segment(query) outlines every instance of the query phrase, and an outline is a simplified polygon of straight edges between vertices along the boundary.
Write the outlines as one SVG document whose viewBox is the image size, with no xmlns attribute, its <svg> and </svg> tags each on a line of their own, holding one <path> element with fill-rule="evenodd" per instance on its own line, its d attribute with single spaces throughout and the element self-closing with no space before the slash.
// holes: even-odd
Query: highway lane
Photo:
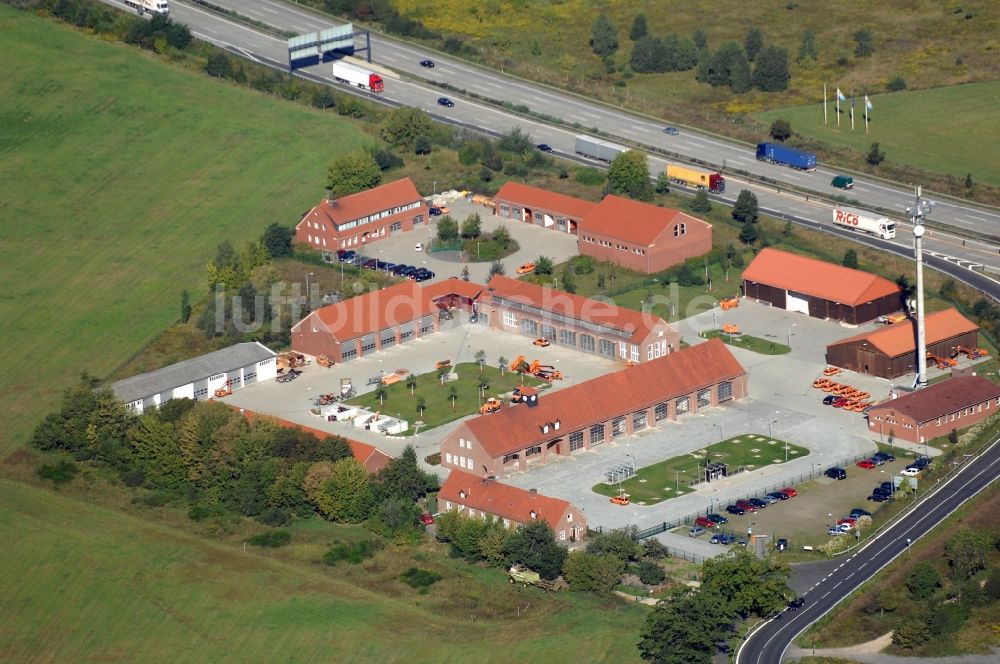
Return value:
<svg viewBox="0 0 1000 664">
<path fill-rule="evenodd" d="M 829 182 L 837 172 L 821 165 L 813 174 L 757 162 L 752 147 L 684 128 L 678 136 L 665 135 L 662 130 L 667 121 L 645 117 L 571 94 L 448 57 L 376 32 L 371 36 L 373 61 L 409 75 L 435 82 L 444 82 L 486 97 L 526 106 L 532 110 L 588 127 L 595 127 L 621 139 L 701 160 L 729 170 L 735 168 L 780 182 L 827 194 L 843 192 L 831 190 Z M 276 0 L 212 0 L 218 5 L 284 30 L 303 32 L 320 30 L 343 22 L 304 7 Z M 963 231 L 992 236 L 1000 235 L 1000 213 L 996 210 L 941 198 L 933 219 Z M 913 199 L 911 190 L 858 175 L 854 189 L 847 195 L 861 204 L 893 211 L 902 218 Z M 546 142 L 563 152 L 573 153 L 573 132 L 559 131 L 545 125 L 536 125 L 533 135 L 538 142 Z M 501 132 L 522 122 L 513 116 L 506 116 L 506 123 L 491 124 L 490 128 Z M 418 62 L 431 58 L 437 65 L 432 69 L 421 68 Z M 384 95 L 396 99 L 398 93 L 388 84 Z M 457 115 L 469 123 L 461 110 L 455 110 Z M 175 0 L 173 7 L 183 6 Z M 174 10 L 179 21 L 182 15 Z"/>
<path fill-rule="evenodd" d="M 409 80 L 389 79 L 383 96 L 354 91 L 374 100 L 418 107 L 427 111 L 438 120 L 472 128 L 481 128 L 496 135 L 516 126 L 535 137 L 554 146 L 558 155 L 579 160 L 573 153 L 575 131 L 549 126 L 535 120 L 507 114 L 503 109 L 464 98 L 456 98 L 456 107 L 446 109 L 436 103 L 441 91 Z M 174 0 L 171 4 L 173 19 L 190 25 L 196 37 L 231 50 L 249 59 L 281 67 L 287 62 L 287 49 L 285 40 L 267 35 L 222 15 Z M 831 225 L 831 205 L 806 200 L 779 188 L 745 182 L 730 174 L 727 195 L 716 198 L 732 201 L 742 187 L 750 189 L 758 196 L 762 209 L 776 210 L 796 220 L 805 220 L 822 227 Z M 925 237 L 925 249 L 956 264 L 960 261 L 983 265 L 989 270 L 1000 273 L 1000 248 L 991 244 L 967 240 L 936 230 Z M 313 30 L 329 26 L 330 22 L 307 11 L 271 0 L 218 0 L 221 4 L 234 3 L 231 8 L 273 25 L 276 16 L 290 17 L 288 27 L 298 30 Z M 331 64 L 316 65 L 299 70 L 300 75 L 344 89 L 331 77 Z M 387 39 L 385 48 L 394 47 L 404 55 L 397 56 L 399 62 L 412 62 L 412 68 L 421 69 L 414 59 L 416 51 Z M 442 62 L 434 70 L 456 75 L 471 68 Z M 650 159 L 651 171 L 656 172 L 664 169 L 667 161 L 655 156 Z M 900 248 L 913 242 L 902 227 L 896 241 Z M 690 135 L 684 134 L 679 138 L 696 151 L 697 146 Z M 943 205 L 939 205 L 931 218 L 938 220 Z M 749 165 L 757 165 L 751 154 L 749 160 L 739 157 Z M 121 7 L 116 0 L 103 0 L 112 6 Z M 582 104 L 580 100 L 570 97 L 571 103 Z M 666 136 L 652 125 L 656 135 Z M 955 275 L 964 275 L 965 270 L 957 270 Z M 543 94 L 553 94 L 543 88 Z M 605 108 L 597 106 L 595 112 Z"/>
<path fill-rule="evenodd" d="M 805 606 L 797 611 L 784 611 L 751 634 L 737 651 L 736 664 L 774 664 L 781 661 L 788 647 L 798 635 L 837 606 L 840 602 L 899 556 L 906 555 L 910 542 L 916 542 L 965 502 L 977 494 L 1000 476 L 1000 445 L 995 440 L 985 452 L 969 461 L 946 482 L 920 501 L 916 507 L 894 524 L 849 556 L 845 556 L 837 568 L 804 593 Z"/>
</svg>

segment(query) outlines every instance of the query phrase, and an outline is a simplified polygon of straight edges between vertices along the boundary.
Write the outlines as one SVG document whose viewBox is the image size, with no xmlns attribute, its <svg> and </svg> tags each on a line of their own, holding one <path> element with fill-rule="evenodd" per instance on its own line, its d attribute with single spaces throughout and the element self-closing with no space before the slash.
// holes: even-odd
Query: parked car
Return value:
<svg viewBox="0 0 1000 664">
<path fill-rule="evenodd" d="M 528 262 L 523 264 L 516 269 L 516 274 L 526 274 L 534 272 L 536 266 L 534 262 Z"/>
<path fill-rule="evenodd" d="M 389 262 L 381 262 L 379 265 L 379 270 L 389 273 L 395 268 L 397 264 Z"/>
<path fill-rule="evenodd" d="M 797 491 L 793 488 L 787 487 L 779 491 L 789 497 L 797 497 Z"/>
<path fill-rule="evenodd" d="M 863 469 L 874 469 L 877 465 L 875 461 L 871 459 L 865 459 L 857 462 L 856 465 L 857 467 Z"/>
<path fill-rule="evenodd" d="M 552 153 L 553 149 L 550 145 L 543 143 L 544 144 L 539 144 L 536 146 L 538 150 L 548 153 Z"/>
<path fill-rule="evenodd" d="M 893 492 L 891 489 L 887 489 L 882 487 L 875 487 L 872 492 L 872 495 L 879 495 L 884 496 L 887 498 L 891 497 Z"/>
<path fill-rule="evenodd" d="M 708 542 L 715 544 L 729 545 L 735 543 L 735 536 L 723 533 L 714 533 Z"/>
<path fill-rule="evenodd" d="M 767 496 L 775 499 L 778 501 L 788 500 L 791 497 L 785 493 L 781 491 L 777 491 L 766 494 Z"/>
<path fill-rule="evenodd" d="M 707 530 L 706 528 L 699 526 L 695 526 L 690 529 L 688 533 L 690 537 L 698 537 L 704 534 Z"/>
<path fill-rule="evenodd" d="M 716 525 L 712 520 L 705 516 L 700 516 L 695 519 L 695 524 L 702 527 L 707 528 L 712 528 Z"/>
<path fill-rule="evenodd" d="M 896 489 L 893 482 L 888 480 L 880 483 L 879 486 L 884 489 L 894 492 Z"/>
<path fill-rule="evenodd" d="M 882 452 L 878 452 L 872 456 L 876 459 L 881 459 L 885 462 L 892 462 L 896 460 L 896 457 L 889 453 Z"/>
<path fill-rule="evenodd" d="M 842 468 L 837 467 L 833 467 L 826 470 L 824 474 L 826 477 L 837 480 L 843 480 L 847 478 L 846 470 Z"/>
<path fill-rule="evenodd" d="M 831 405 L 835 408 L 841 408 L 848 404 L 850 400 L 846 398 L 841 396 L 836 396 Z"/>
<path fill-rule="evenodd" d="M 755 498 L 748 498 L 747 501 L 751 504 L 759 509 L 763 509 L 767 507 L 770 503 L 760 498 L 753 497 Z"/>
<path fill-rule="evenodd" d="M 416 243 L 414 249 L 415 251 L 419 252 L 423 251 L 424 247 L 425 246 L 421 243 Z"/>
<path fill-rule="evenodd" d="M 361 266 L 367 269 L 372 269 L 372 270 L 376 269 L 378 263 L 377 259 L 369 259 Z"/>
<path fill-rule="evenodd" d="M 434 516 L 429 513 L 424 513 L 419 516 L 419 520 L 422 524 L 427 525 L 435 524 Z"/>
<path fill-rule="evenodd" d="M 443 214 L 443 212 L 440 207 L 432 206 L 431 206 L 429 210 L 430 217 L 431 216 L 439 216 Z"/>
<path fill-rule="evenodd" d="M 788 540 L 785 538 L 779 538 L 776 542 L 776 547 L 779 552 L 787 550 L 788 546 Z"/>
<path fill-rule="evenodd" d="M 628 497 L 624 496 L 615 496 L 610 499 L 611 503 L 624 506 L 629 505 L 630 501 Z"/>
<path fill-rule="evenodd" d="M 920 469 L 914 466 L 909 466 L 900 471 L 900 475 L 907 477 L 913 477 L 919 475 Z"/>
<path fill-rule="evenodd" d="M 435 272 L 427 271 L 422 273 L 414 279 L 418 282 L 422 282 L 434 278 Z"/>
<path fill-rule="evenodd" d="M 788 602 L 787 607 L 790 610 L 796 610 L 800 608 L 804 605 L 805 601 L 803 597 L 799 597 Z"/>
<path fill-rule="evenodd" d="M 426 68 L 433 68 L 435 67 L 435 63 L 431 60 L 430 59 L 426 59 L 419 62 L 420 66 Z"/>
<path fill-rule="evenodd" d="M 398 276 L 402 274 L 402 272 L 411 266 L 402 263 L 396 265 L 393 269 L 392 267 L 391 273 Z"/>
<path fill-rule="evenodd" d="M 850 513 L 850 517 L 851 516 L 855 518 L 859 518 L 862 516 L 866 516 L 871 517 L 871 513 L 861 508 L 853 508 Z"/>
<path fill-rule="evenodd" d="M 846 535 L 851 528 L 851 526 L 845 524 L 843 525 L 838 525 L 829 527 L 827 531 L 828 535 L 837 536 Z"/>
<path fill-rule="evenodd" d="M 542 347 L 546 347 L 550 345 L 549 339 L 545 337 L 539 337 L 533 341 L 533 345 Z"/>
<path fill-rule="evenodd" d="M 857 523 L 857 518 L 853 517 L 843 517 L 837 520 L 837 526 L 842 526 L 846 525 L 853 529 Z"/>
<path fill-rule="evenodd" d="M 399 277 L 400 276 L 407 277 L 418 269 L 415 266 L 405 265 L 402 270 L 397 273 Z"/>
<path fill-rule="evenodd" d="M 833 404 L 838 397 L 832 394 L 828 394 L 823 398 L 822 403 L 829 406 Z"/>
<path fill-rule="evenodd" d="M 747 500 L 740 500 L 735 504 L 742 509 L 747 512 L 756 513 L 758 510 L 757 506 L 751 502 Z"/>
<path fill-rule="evenodd" d="M 677 135 L 679 134 L 679 130 L 677 128 L 670 126 L 667 127 L 663 129 L 664 134 L 673 135 Z"/>
<path fill-rule="evenodd" d="M 885 502 L 889 500 L 891 496 L 875 493 L 872 494 L 866 499 L 871 502 Z"/>
<path fill-rule="evenodd" d="M 776 496 L 769 494 L 763 496 L 761 496 L 760 499 L 769 505 L 779 502 L 781 499 Z"/>
<path fill-rule="evenodd" d="M 747 512 L 743 508 L 734 504 L 732 504 L 727 506 L 725 511 L 730 514 L 737 515 L 743 515 Z"/>
<path fill-rule="evenodd" d="M 916 467 L 921 470 L 922 470 L 931 464 L 931 460 L 927 457 L 918 457 L 911 465 Z"/>
<path fill-rule="evenodd" d="M 356 254 L 353 250 L 347 250 L 342 254 L 338 252 L 338 262 L 349 262 L 355 258 Z"/>
<path fill-rule="evenodd" d="M 455 106 L 454 102 L 450 99 L 446 97 L 440 97 L 437 101 L 438 104 L 445 107 L 449 107 L 450 108 Z"/>
<path fill-rule="evenodd" d="M 711 513 L 705 516 L 715 524 L 719 525 L 728 523 L 728 519 L 720 514 Z"/>
</svg>

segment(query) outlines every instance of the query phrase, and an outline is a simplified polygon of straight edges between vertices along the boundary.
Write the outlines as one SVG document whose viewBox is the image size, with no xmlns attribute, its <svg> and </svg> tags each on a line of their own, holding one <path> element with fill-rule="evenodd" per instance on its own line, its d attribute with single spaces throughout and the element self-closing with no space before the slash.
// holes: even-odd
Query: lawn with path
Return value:
<svg viewBox="0 0 1000 664">
<path fill-rule="evenodd" d="M 413 434 L 415 422 L 422 421 L 421 429 L 430 429 L 477 412 L 482 404 L 480 380 L 485 377 L 488 386 L 485 390 L 486 397 L 496 396 L 510 392 L 520 385 L 538 386 L 547 384 L 531 376 L 509 371 L 501 372 L 495 367 L 473 363 L 460 363 L 451 370 L 459 377 L 455 380 L 440 381 L 440 370 L 416 376 L 416 386 L 412 391 L 406 378 L 385 388 L 385 395 L 380 399 L 376 390 L 351 399 L 348 403 L 391 416 L 398 416 L 410 423 L 411 427 L 407 434 Z M 422 396 L 425 407 L 422 413 L 418 411 L 418 403 Z M 450 398 L 453 388 L 456 397 L 454 401 Z"/>
<path fill-rule="evenodd" d="M 699 333 L 701 337 L 706 339 L 719 338 L 726 344 L 767 355 L 777 355 L 789 353 L 791 349 L 786 345 L 744 334 L 738 334 L 734 335 L 726 333 L 720 330 L 711 330 Z"/>
<path fill-rule="evenodd" d="M 705 463 L 714 462 L 727 463 L 730 475 L 740 469 L 750 470 L 803 457 L 809 454 L 808 449 L 759 434 L 742 434 L 714 444 L 690 454 L 674 457 L 652 465 L 637 469 L 635 476 L 621 482 L 621 488 L 633 503 L 644 505 L 654 504 L 695 490 L 690 484 L 703 475 Z M 611 497 L 619 495 L 619 484 L 609 484 L 602 482 L 593 487 L 594 492 Z"/>
</svg>

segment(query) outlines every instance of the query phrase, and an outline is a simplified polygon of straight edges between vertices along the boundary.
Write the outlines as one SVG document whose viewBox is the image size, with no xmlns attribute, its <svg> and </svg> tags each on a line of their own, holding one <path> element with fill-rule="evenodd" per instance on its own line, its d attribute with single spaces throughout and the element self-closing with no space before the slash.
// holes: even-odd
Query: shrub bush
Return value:
<svg viewBox="0 0 1000 664">
<path fill-rule="evenodd" d="M 377 547 L 373 541 L 369 540 L 364 540 L 356 542 L 350 543 L 335 542 L 333 546 L 323 555 L 323 562 L 329 566 L 335 566 L 342 561 L 345 561 L 352 564 L 359 564 L 376 553 Z"/>
<path fill-rule="evenodd" d="M 652 562 L 646 561 L 641 561 L 638 565 L 638 574 L 640 581 L 645 584 L 650 585 L 657 585 L 664 582 L 666 576 L 664 570 L 658 565 Z"/>
<path fill-rule="evenodd" d="M 73 480 L 79 472 L 79 468 L 73 463 L 69 461 L 61 461 L 54 465 L 45 464 L 38 469 L 37 473 L 39 477 L 52 481 L 57 487 L 67 483 Z"/>
<path fill-rule="evenodd" d="M 256 518 L 262 523 L 274 527 L 283 526 L 288 525 L 291 521 L 291 514 L 286 510 L 272 507 L 267 509 Z"/>
<path fill-rule="evenodd" d="M 411 567 L 398 577 L 405 583 L 415 589 L 421 590 L 425 590 L 435 583 L 443 579 L 442 575 L 432 571 Z"/>
<path fill-rule="evenodd" d="M 282 530 L 275 530 L 258 534 L 248 539 L 250 545 L 267 548 L 278 548 L 286 545 L 290 543 L 292 537 L 290 532 Z"/>
<path fill-rule="evenodd" d="M 126 470 L 121 475 L 121 479 L 124 485 L 131 488 L 140 487 L 145 481 L 145 477 L 143 472 L 139 470 Z"/>
<path fill-rule="evenodd" d="M 570 259 L 570 267 L 575 274 L 580 275 L 589 274 L 593 272 L 595 267 L 596 261 L 592 256 L 576 256 Z"/>
<path fill-rule="evenodd" d="M 583 168 L 576 171 L 575 179 L 578 183 L 589 186 L 598 186 L 604 184 L 606 177 L 603 172 L 593 168 Z"/>
</svg>

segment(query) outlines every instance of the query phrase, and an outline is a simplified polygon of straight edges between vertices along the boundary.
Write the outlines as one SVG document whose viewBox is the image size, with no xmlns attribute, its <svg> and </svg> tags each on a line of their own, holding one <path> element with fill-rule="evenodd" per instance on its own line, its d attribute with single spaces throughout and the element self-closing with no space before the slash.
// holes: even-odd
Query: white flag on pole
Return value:
<svg viewBox="0 0 1000 664">
<path fill-rule="evenodd" d="M 865 105 L 866 111 L 871 111 L 873 110 L 873 106 L 866 93 L 865 98 Z"/>
<path fill-rule="evenodd" d="M 838 101 L 846 101 L 846 97 L 839 88 L 836 89 L 836 93 Z"/>
</svg>

